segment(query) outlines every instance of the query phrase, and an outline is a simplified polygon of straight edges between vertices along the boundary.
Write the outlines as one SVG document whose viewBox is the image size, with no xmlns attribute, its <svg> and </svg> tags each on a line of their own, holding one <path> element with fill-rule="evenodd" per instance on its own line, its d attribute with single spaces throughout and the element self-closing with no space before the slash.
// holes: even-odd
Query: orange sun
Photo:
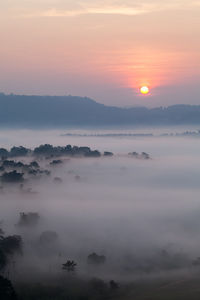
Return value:
<svg viewBox="0 0 200 300">
<path fill-rule="evenodd" d="M 149 88 L 147 86 L 143 86 L 140 88 L 140 92 L 143 94 L 148 94 L 149 92 Z"/>
</svg>

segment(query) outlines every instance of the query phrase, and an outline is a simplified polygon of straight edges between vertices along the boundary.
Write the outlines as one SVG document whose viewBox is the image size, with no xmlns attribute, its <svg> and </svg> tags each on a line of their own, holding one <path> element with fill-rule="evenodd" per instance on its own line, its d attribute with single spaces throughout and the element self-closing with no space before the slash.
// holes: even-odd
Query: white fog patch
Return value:
<svg viewBox="0 0 200 300">
<path fill-rule="evenodd" d="M 0 195 L 0 218 L 3 222 L 2 227 L 6 234 L 20 234 L 24 241 L 24 254 L 20 261 L 24 269 L 37 267 L 44 270 L 51 263 L 52 268 L 58 271 L 61 265 L 67 258 L 77 260 L 80 272 L 87 273 L 86 261 L 88 255 L 94 252 L 107 256 L 106 274 L 124 274 L 128 256 L 130 261 L 134 260 L 134 267 L 137 262 L 143 262 L 148 258 L 154 260 L 163 249 L 169 252 L 187 256 L 192 260 L 199 256 L 200 242 L 199 236 L 200 218 L 199 185 L 200 171 L 199 167 L 200 163 L 200 141 L 191 138 L 189 144 L 187 139 L 165 138 L 157 139 L 153 138 L 141 139 L 122 139 L 121 146 L 116 148 L 115 141 L 110 140 L 98 139 L 98 144 L 92 144 L 93 139 L 85 139 L 84 145 L 103 151 L 112 151 L 116 154 L 112 157 L 63 159 L 64 163 L 60 166 L 50 167 L 47 161 L 40 163 L 51 170 L 51 176 L 40 180 L 33 180 L 26 183 L 27 187 L 31 188 L 32 193 L 25 193 L 17 189 L 4 190 Z M 24 228 L 17 226 L 20 212 L 37 212 L 41 216 L 38 225 L 33 228 Z M 46 256 L 38 244 L 39 236 L 46 231 L 55 231 L 58 236 L 58 242 L 50 249 L 46 249 Z M 152 159 L 146 161 L 135 159 L 127 154 L 134 151 L 144 151 L 150 154 Z M 63 181 L 59 183 L 53 182 L 55 177 L 60 177 Z M 51 137 L 54 144 L 58 145 L 57 141 Z M 75 140 L 77 145 L 83 144 Z M 49 134 L 47 142 L 51 139 Z M 65 143 L 70 144 L 71 140 Z"/>
</svg>

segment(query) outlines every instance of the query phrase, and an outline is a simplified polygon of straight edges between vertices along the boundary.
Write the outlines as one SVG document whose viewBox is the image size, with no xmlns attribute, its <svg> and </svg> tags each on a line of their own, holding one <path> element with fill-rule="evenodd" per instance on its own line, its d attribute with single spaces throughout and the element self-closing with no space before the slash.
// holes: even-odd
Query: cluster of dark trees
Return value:
<svg viewBox="0 0 200 300">
<path fill-rule="evenodd" d="M 111 152 L 106 151 L 105 153 L 104 151 L 104 156 L 113 156 L 113 153 Z"/>
<path fill-rule="evenodd" d="M 16 293 L 10 280 L 0 275 L 0 299 L 5 300 L 17 300 L 18 298 Z"/>
<path fill-rule="evenodd" d="M 39 165 L 37 161 L 33 161 L 28 164 L 26 164 L 20 161 L 9 160 L 4 157 L 0 160 L 0 175 L 1 173 L 0 179 L 2 183 L 22 183 L 24 180 L 24 175 L 36 176 L 39 175 L 50 175 L 50 171 L 48 170 L 42 170 Z"/>
<path fill-rule="evenodd" d="M 2 182 L 5 183 L 19 183 L 24 181 L 24 173 L 16 172 L 18 171 L 14 170 L 9 172 L 4 172 L 0 177 Z"/>
<path fill-rule="evenodd" d="M 30 151 L 30 150 L 22 146 L 17 147 L 15 146 L 11 148 L 9 152 L 8 150 L 4 148 L 0 148 L 0 157 L 5 157 L 3 158 L 11 157 L 26 156 Z"/>
<path fill-rule="evenodd" d="M 8 158 L 13 157 L 22 157 L 29 156 L 40 157 L 44 157 L 48 159 L 55 157 L 60 157 L 64 156 L 73 157 L 100 157 L 101 153 L 97 150 L 92 150 L 88 147 L 81 147 L 68 145 L 66 146 L 54 146 L 49 144 L 45 144 L 37 147 L 32 150 L 22 146 L 16 147 L 11 147 L 10 151 L 4 148 L 0 148 L 0 157 L 2 158 L 2 162 L 0 166 L 0 171 L 4 170 L 5 167 L 18 168 L 30 168 L 39 169 L 39 165 L 35 160 L 28 165 L 26 165 L 21 162 L 16 162 L 13 160 L 7 160 Z M 128 153 L 136 158 L 145 159 L 150 159 L 150 156 L 145 151 L 140 154 L 136 152 Z M 54 159 L 50 164 L 52 165 L 61 164 L 62 160 L 58 159 Z M 113 156 L 112 152 L 105 151 L 103 154 L 105 156 Z"/>
<path fill-rule="evenodd" d="M 54 156 L 76 156 L 95 157 L 100 157 L 101 155 L 101 153 L 97 150 L 92 150 L 88 147 L 81 147 L 68 145 L 63 147 L 59 146 L 55 147 L 51 145 L 47 144 L 43 145 L 41 145 L 33 150 L 33 154 L 35 155 L 39 155 Z"/>
<path fill-rule="evenodd" d="M 27 164 L 26 164 L 21 161 L 15 161 L 14 158 L 25 157 L 34 157 L 34 159 L 38 159 L 42 158 L 49 159 L 54 159 L 50 162 L 50 166 L 60 165 L 63 161 L 58 157 L 100 157 L 101 153 L 97 150 L 92 150 L 88 147 L 81 147 L 68 145 L 66 146 L 53 146 L 49 144 L 45 144 L 37 147 L 32 150 L 28 148 L 21 146 L 17 147 L 15 146 L 8 150 L 4 148 L 0 148 L 0 179 L 2 183 L 21 183 L 25 180 L 24 175 L 33 176 L 50 175 L 50 170 L 41 170 L 39 163 L 35 160 Z M 114 154 L 111 152 L 104 152 L 104 156 L 111 156 Z M 58 179 L 54 181 L 60 182 L 60 180 Z"/>
<path fill-rule="evenodd" d="M 49 144 L 45 144 L 37 147 L 32 150 L 21 146 L 17 147 L 15 146 L 8 150 L 4 148 L 0 148 L 0 181 L 3 183 L 23 183 L 24 180 L 29 178 L 29 176 L 40 176 L 44 175 L 48 176 L 52 173 L 48 170 L 41 169 L 39 164 L 36 160 L 44 159 L 51 160 L 49 164 L 51 166 L 61 165 L 64 162 L 59 158 L 64 157 L 93 157 L 97 158 L 101 156 L 101 153 L 97 150 L 92 150 L 88 147 L 81 147 L 68 145 L 66 146 L 54 146 Z M 135 158 L 147 160 L 151 158 L 148 153 L 143 152 L 140 154 L 136 152 L 129 153 L 129 155 Z M 34 158 L 34 160 L 28 164 L 21 161 L 15 161 L 14 159 L 19 159 L 19 157 L 25 157 Z M 106 151 L 103 154 L 104 157 L 112 157 L 114 153 Z M 56 184 L 62 182 L 62 178 L 57 177 L 53 179 Z M 77 175 L 74 179 L 78 180 L 81 178 Z"/>
<path fill-rule="evenodd" d="M 8 264 L 13 255 L 17 253 L 20 254 L 22 253 L 22 241 L 21 237 L 17 235 L 9 236 L 4 237 L 6 236 L 1 235 L 0 238 L 0 271 L 4 270 Z"/>
<path fill-rule="evenodd" d="M 112 299 L 126 299 L 126 295 L 129 290 L 123 283 L 119 283 L 113 280 L 104 280 L 92 276 L 83 280 L 76 272 L 78 268 L 77 262 L 71 259 L 68 259 L 60 265 L 62 279 L 54 277 L 54 281 L 53 285 L 46 280 L 37 286 L 24 279 L 24 282 L 20 282 L 20 289 L 16 280 L 14 289 L 11 281 L 7 278 L 8 274 L 6 271 L 17 255 L 23 255 L 23 246 L 22 237 L 18 235 L 14 235 L 6 236 L 0 227 L 0 299 L 4 300 L 31 299 L 85 299 L 89 300 Z M 156 272 L 181 269 L 194 267 L 198 269 L 200 265 L 200 259 L 199 257 L 193 261 L 183 254 L 179 253 L 171 253 L 163 248 L 153 255 L 156 255 L 142 260 L 129 256 L 127 258 L 127 263 L 123 267 L 127 274 L 133 274 L 134 272 L 150 274 Z M 52 249 L 53 245 L 58 243 L 58 234 L 53 231 L 43 231 L 37 240 L 38 245 L 44 249 L 45 256 L 47 254 L 47 249 Z M 17 226 L 21 226 L 29 228 L 37 225 L 40 219 L 40 215 L 36 212 L 20 212 L 19 219 Z M 87 256 L 87 264 L 91 267 L 90 271 L 92 275 L 92 270 L 96 272 L 99 267 L 104 265 L 107 261 L 106 257 L 93 252 Z M 16 295 L 15 288 L 19 296 Z M 38 248 L 34 248 L 36 252 Z"/>
<path fill-rule="evenodd" d="M 4 148 L 0 148 L 0 157 L 4 158 L 15 157 L 24 157 L 29 155 L 30 156 L 44 156 L 49 157 L 70 156 L 74 156 L 95 157 L 100 157 L 101 153 L 97 150 L 92 150 L 88 147 L 81 147 L 68 145 L 63 147 L 59 146 L 55 147 L 49 144 L 45 144 L 38 147 L 37 147 L 33 150 L 26 148 L 22 146 L 16 147 L 12 147 L 9 152 L 8 150 Z M 105 152 L 105 155 L 112 154 L 109 152 Z"/>
<path fill-rule="evenodd" d="M 23 255 L 23 244 L 21 235 L 6 236 L 0 227 L 0 299 L 5 300 L 9 300 L 26 299 L 26 293 L 23 295 L 24 291 L 20 289 L 19 296 L 21 297 L 17 297 L 16 290 L 18 294 L 17 286 L 15 291 L 11 282 L 7 277 L 9 276 L 9 272 L 7 271 L 17 255 Z M 94 278 L 86 282 L 81 282 L 84 289 L 84 293 L 89 296 L 88 293 L 92 295 L 95 292 L 97 296 L 103 299 L 105 295 L 111 295 L 112 292 L 119 289 L 119 284 L 113 280 L 111 280 L 107 283 L 100 279 Z M 36 226 L 40 219 L 40 215 L 36 212 L 21 212 L 19 216 L 19 222 L 15 225 L 20 226 L 27 227 L 27 228 Z M 58 240 L 58 234 L 53 231 L 43 231 L 39 237 L 38 242 L 41 248 L 43 246 L 45 251 L 47 245 L 51 248 Z M 76 270 L 77 263 L 73 260 L 69 259 L 59 267 L 65 272 L 73 274 Z M 105 263 L 106 257 L 93 253 L 88 256 L 88 263 L 90 264 L 97 265 Z M 69 282 L 75 286 L 81 281 L 78 277 L 68 277 Z M 67 294 L 72 292 L 76 294 L 75 290 L 71 291 L 71 288 L 67 287 L 65 291 Z M 58 294 L 55 299 L 60 299 Z M 16 270 L 12 268 L 12 273 Z M 40 288 L 42 290 L 42 282 Z M 30 299 L 38 299 L 37 297 Z M 94 299 L 90 297 L 86 299 Z M 57 288 L 59 291 L 60 285 Z M 51 289 L 50 285 L 49 287 L 50 291 Z M 29 295 L 30 297 L 35 296 Z M 40 289 L 39 293 L 42 291 Z M 21 284 L 23 285 L 23 281 Z"/>
<path fill-rule="evenodd" d="M 64 146 L 54 146 L 49 144 L 45 144 L 37 147 L 32 150 L 22 146 L 16 147 L 12 147 L 9 152 L 6 148 L 0 148 L 0 156 L 3 161 L 0 167 L 0 172 L 5 167 L 11 167 L 15 168 L 30 167 L 37 169 L 39 169 L 39 164 L 35 161 L 31 162 L 29 165 L 25 165 L 21 162 L 17 162 L 17 163 L 12 160 L 7 160 L 7 158 L 12 157 L 23 157 L 27 156 L 42 157 L 42 156 L 48 159 L 55 157 L 69 156 L 70 157 L 100 157 L 101 153 L 97 150 L 92 150 L 88 147 L 81 147 L 68 145 Z M 136 157 L 134 158 L 150 159 L 150 155 L 144 152 L 140 154 L 136 152 L 129 153 L 129 155 Z M 61 164 L 62 160 L 58 159 L 54 159 L 50 164 L 52 165 Z M 112 152 L 105 151 L 103 154 L 105 156 L 113 156 Z"/>
<path fill-rule="evenodd" d="M 44 158 L 48 159 L 57 158 L 62 156 L 79 157 L 100 157 L 101 153 L 96 150 L 92 150 L 88 147 L 80 147 L 68 145 L 63 147 L 59 146 L 55 147 L 49 144 L 44 144 L 37 147 L 33 150 L 26 148 L 22 146 L 17 147 L 15 146 L 8 150 L 4 148 L 0 148 L 0 179 L 2 183 L 22 183 L 25 179 L 24 175 L 25 177 L 32 176 L 50 175 L 51 171 L 41 169 L 39 163 L 35 160 L 27 164 L 21 161 L 15 161 L 14 158 L 25 157 L 33 157 L 36 159 Z M 63 161 L 60 159 L 53 159 L 50 163 L 51 166 L 58 165 L 62 164 Z M 106 156 L 110 156 L 113 154 L 110 152 L 105 152 L 104 155 Z"/>
</svg>

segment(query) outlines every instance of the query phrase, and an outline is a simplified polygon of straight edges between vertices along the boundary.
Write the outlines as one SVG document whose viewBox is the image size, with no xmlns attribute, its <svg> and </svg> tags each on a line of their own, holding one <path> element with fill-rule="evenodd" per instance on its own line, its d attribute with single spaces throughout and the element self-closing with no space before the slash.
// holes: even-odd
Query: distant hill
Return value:
<svg viewBox="0 0 200 300">
<path fill-rule="evenodd" d="M 51 127 L 78 126 L 91 126 L 136 125 L 170 125 L 193 124 L 200 124 L 200 106 L 188 105 L 178 105 L 170 106 L 165 108 L 161 107 L 149 109 L 144 107 L 123 108 L 108 106 L 98 103 L 91 99 L 87 98 L 68 96 L 42 96 L 6 95 L 2 93 L 0 95 L 0 127 L 26 127 L 30 128 Z"/>
</svg>

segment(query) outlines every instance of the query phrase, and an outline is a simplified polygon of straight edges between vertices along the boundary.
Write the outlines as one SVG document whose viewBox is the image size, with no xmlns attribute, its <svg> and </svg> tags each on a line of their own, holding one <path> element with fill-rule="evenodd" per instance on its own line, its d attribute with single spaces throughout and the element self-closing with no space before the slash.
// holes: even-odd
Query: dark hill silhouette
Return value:
<svg viewBox="0 0 200 300">
<path fill-rule="evenodd" d="M 43 96 L 7 95 L 0 93 L 0 126 L 3 127 L 53 127 L 76 126 L 98 126 L 121 125 L 168 125 L 191 124 L 200 124 L 200 106 L 190 105 L 178 105 L 170 106 L 165 108 L 161 107 L 149 109 L 145 107 L 122 108 L 111 106 L 106 106 L 86 97 L 64 96 Z"/>
</svg>

